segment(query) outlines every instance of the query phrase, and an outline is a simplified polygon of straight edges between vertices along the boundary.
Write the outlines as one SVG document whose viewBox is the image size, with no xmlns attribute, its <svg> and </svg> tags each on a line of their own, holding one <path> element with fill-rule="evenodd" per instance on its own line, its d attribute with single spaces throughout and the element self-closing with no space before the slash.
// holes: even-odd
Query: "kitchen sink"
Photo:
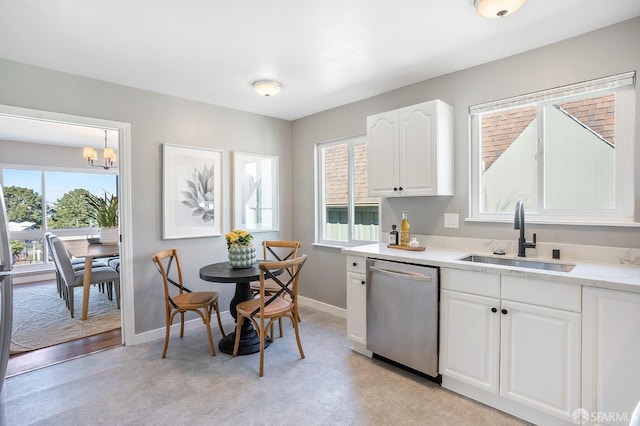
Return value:
<svg viewBox="0 0 640 426">
<path fill-rule="evenodd" d="M 569 264 L 549 262 L 530 260 L 500 257 L 477 255 L 470 255 L 459 259 L 460 260 L 469 262 L 491 264 L 524 268 L 528 268 L 559 272 L 569 272 L 576 266 L 573 264 Z"/>
</svg>

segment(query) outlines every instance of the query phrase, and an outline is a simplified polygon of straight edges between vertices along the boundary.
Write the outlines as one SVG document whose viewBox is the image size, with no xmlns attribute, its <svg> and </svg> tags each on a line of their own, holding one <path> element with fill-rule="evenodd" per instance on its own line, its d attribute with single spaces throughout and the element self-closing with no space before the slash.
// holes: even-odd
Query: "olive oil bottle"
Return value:
<svg viewBox="0 0 640 426">
<path fill-rule="evenodd" d="M 400 245 L 405 246 L 409 246 L 410 236 L 410 224 L 407 217 L 407 211 L 403 211 L 403 216 L 400 229 Z"/>
</svg>

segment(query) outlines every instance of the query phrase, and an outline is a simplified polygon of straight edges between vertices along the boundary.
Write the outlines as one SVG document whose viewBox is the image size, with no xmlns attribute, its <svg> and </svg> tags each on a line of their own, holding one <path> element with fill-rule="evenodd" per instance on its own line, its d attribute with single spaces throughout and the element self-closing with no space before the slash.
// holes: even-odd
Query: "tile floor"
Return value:
<svg viewBox="0 0 640 426">
<path fill-rule="evenodd" d="M 0 399 L 0 424 L 5 425 L 232 425 L 517 425 L 526 423 L 446 390 L 427 380 L 381 362 L 353 353 L 346 338 L 345 319 L 309 308 L 302 308 L 301 339 L 306 358 L 300 360 L 293 332 L 286 323 L 284 338 L 276 340 L 265 352 L 265 377 L 258 378 L 259 354 L 234 358 L 218 351 L 216 358 L 209 356 L 205 332 L 190 331 L 181 341 L 176 334 L 170 343 L 167 359 L 161 359 L 162 340 L 130 347 L 119 347 L 6 379 Z M 226 321 L 224 330 L 231 331 L 234 323 Z M 214 326 L 214 340 L 219 341 L 219 331 Z"/>
</svg>

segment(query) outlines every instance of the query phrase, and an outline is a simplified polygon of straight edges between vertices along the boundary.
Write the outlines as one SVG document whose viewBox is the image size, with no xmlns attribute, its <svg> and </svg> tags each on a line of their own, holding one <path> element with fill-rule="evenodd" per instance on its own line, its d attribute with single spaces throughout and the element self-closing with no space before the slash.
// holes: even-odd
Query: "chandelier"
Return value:
<svg viewBox="0 0 640 426">
<path fill-rule="evenodd" d="M 104 148 L 103 152 L 104 164 L 96 164 L 98 160 L 98 152 L 92 147 L 83 147 L 83 157 L 86 158 L 90 166 L 95 167 L 100 167 L 107 170 L 113 167 L 117 167 L 116 164 L 117 159 L 115 151 L 107 146 L 107 129 L 104 132 Z"/>
</svg>

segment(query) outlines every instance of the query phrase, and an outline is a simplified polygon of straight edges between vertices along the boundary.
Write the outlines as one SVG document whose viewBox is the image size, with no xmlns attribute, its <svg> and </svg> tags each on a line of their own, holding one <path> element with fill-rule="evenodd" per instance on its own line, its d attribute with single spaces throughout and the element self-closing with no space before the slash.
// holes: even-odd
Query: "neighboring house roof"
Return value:
<svg viewBox="0 0 640 426">
<path fill-rule="evenodd" d="M 35 224 L 36 223 L 26 221 L 19 223 L 10 221 L 9 223 L 8 221 L 8 230 L 9 232 L 13 232 L 27 230 L 32 229 L 32 228 Z"/>
<path fill-rule="evenodd" d="M 483 170 L 487 170 L 536 117 L 536 108 L 528 106 L 482 115 L 482 141 L 483 147 L 482 152 Z M 561 108 L 590 128 L 611 144 L 615 144 L 614 126 L 615 112 L 615 95 L 609 94 L 592 98 L 558 104 Z"/>
<path fill-rule="evenodd" d="M 329 206 L 344 206 L 348 204 L 348 169 L 347 165 L 348 157 L 348 147 L 345 145 L 336 145 L 325 148 L 325 203 Z M 368 169 L 366 144 L 360 144 L 354 146 L 354 182 L 355 198 L 354 200 L 356 205 L 370 204 L 378 204 L 379 200 L 368 196 L 368 182 L 367 173 Z"/>
</svg>

